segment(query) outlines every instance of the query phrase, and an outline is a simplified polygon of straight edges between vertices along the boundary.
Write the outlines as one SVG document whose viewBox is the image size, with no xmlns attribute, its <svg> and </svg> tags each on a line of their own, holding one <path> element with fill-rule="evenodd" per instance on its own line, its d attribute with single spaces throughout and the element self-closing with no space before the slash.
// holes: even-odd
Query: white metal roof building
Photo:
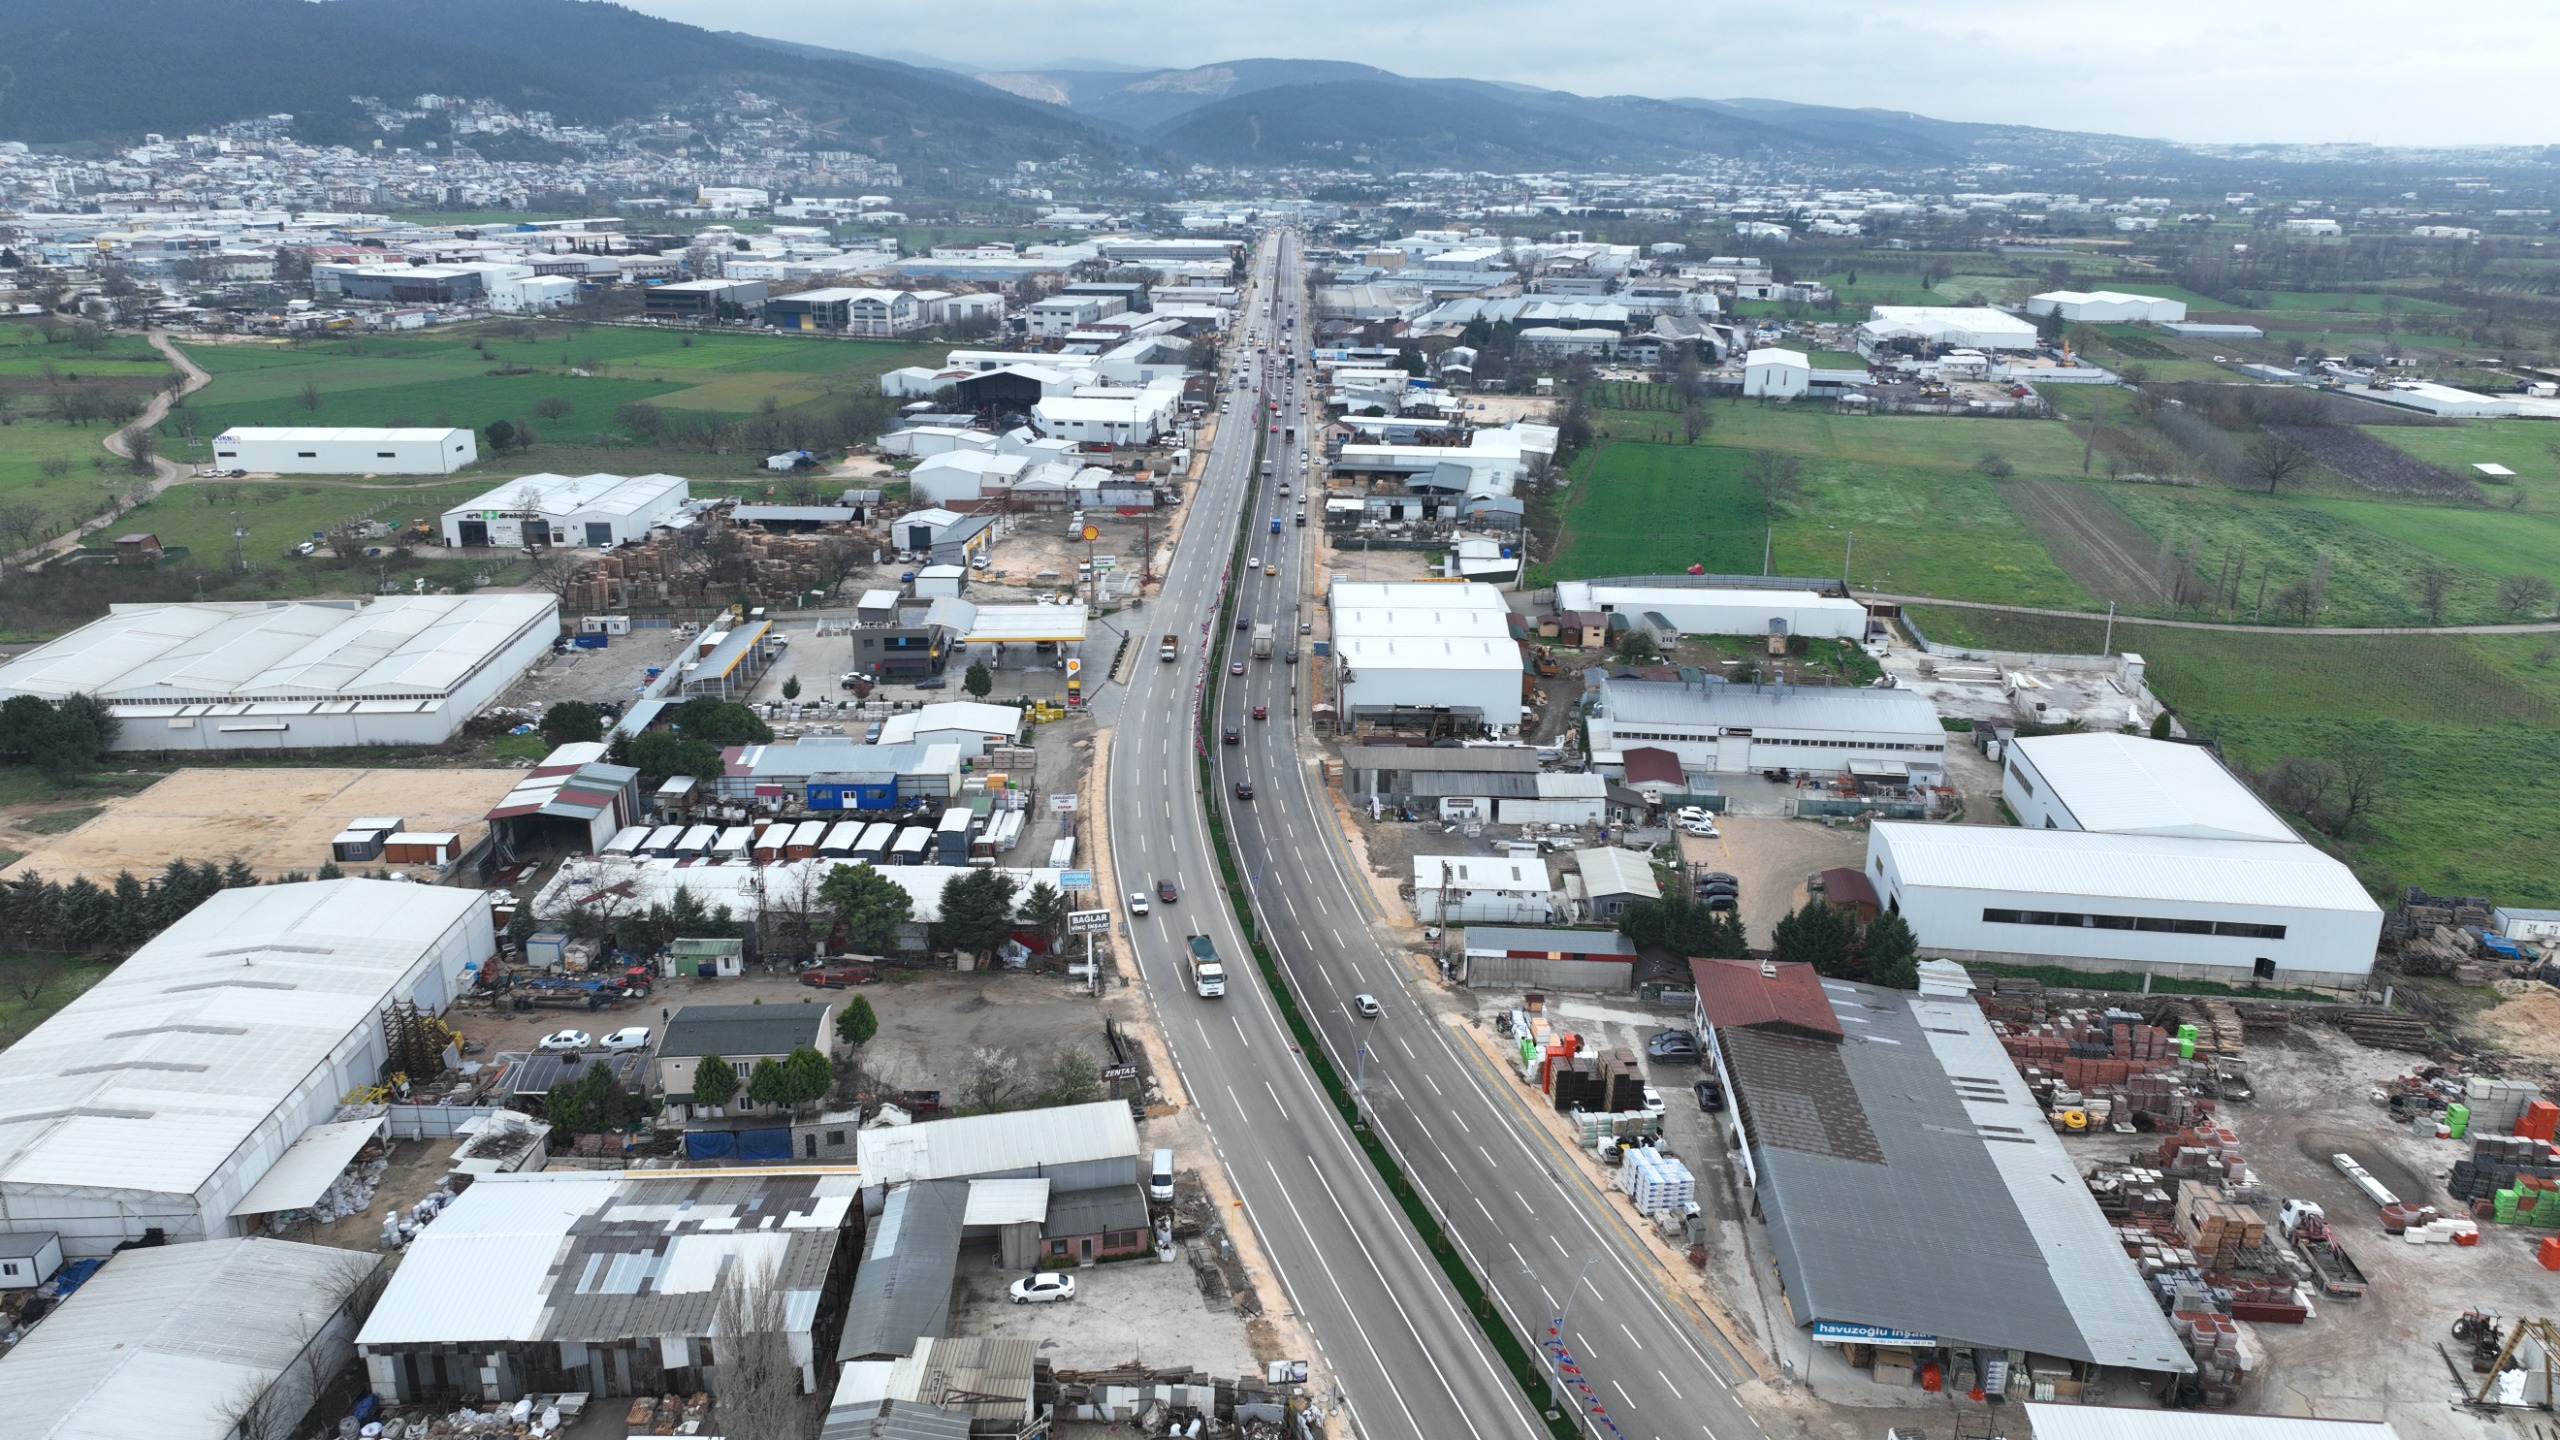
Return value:
<svg viewBox="0 0 2560 1440">
<path fill-rule="evenodd" d="M 1345 718 L 1380 714 L 1399 708 L 1448 708 L 1503 730 L 1519 724 L 1523 667 L 1519 645 L 1511 638 L 1507 607 L 1498 589 L 1478 583 L 1336 581 L 1328 593 L 1333 652 L 1328 665 Z"/>
<path fill-rule="evenodd" d="M 2354 985 L 2370 971 L 2383 915 L 2347 867 L 2308 844 L 1990 826 L 1878 822 L 1870 830 L 1867 871 L 1880 896 L 1912 926 L 1924 954 L 1962 960 L 2154 971 L 2162 975 L 2312 985 Z"/>
<path fill-rule="evenodd" d="M 2035 1440 L 2399 1440 L 2390 1422 L 2295 1416 L 2029 1402 L 2024 1408 Z"/>
<path fill-rule="evenodd" d="M 315 1381 L 334 1375 L 350 1357 L 354 1320 L 346 1303 L 381 1265 L 373 1254 L 276 1240 L 244 1238 L 129 1250 L 97 1273 L 0 1360 L 0 1394 L 8 1397 L 8 1432 L 21 1440 L 232 1440 L 240 1433 L 231 1408 L 259 1395 L 261 1411 L 288 1425 L 313 1404 Z"/>
<path fill-rule="evenodd" d="M 849 1171 L 777 1169 L 754 1171 L 553 1171 L 483 1176 L 421 1232 L 356 1339 L 374 1394 L 396 1404 L 454 1391 L 475 1402 L 512 1401 L 567 1370 L 591 1393 L 612 1396 L 710 1389 L 716 1285 L 725 1271 L 769 1267 L 782 1293 L 784 1327 L 804 1392 L 819 1389 L 854 1271 L 860 1179 Z"/>
<path fill-rule="evenodd" d="M 1125 1102 L 1105 1102 L 966 1117 L 860 1130 L 859 1164 L 866 1187 L 930 1180 L 1045 1178 L 1056 1191 L 1074 1191 L 1137 1183 L 1141 1149 L 1133 1117 Z"/>
<path fill-rule="evenodd" d="M 2002 795 L 2021 826 L 2031 829 L 2079 830 L 2206 839 L 2300 843 L 2298 834 L 2203 747 L 2104 732 L 2024 737 L 2006 747 Z"/>
<path fill-rule="evenodd" d="M 1947 736 L 1931 703 L 1909 690 L 1604 679 L 1588 722 L 1594 751 L 1618 751 L 1647 746 L 1669 750 L 1688 771 L 1738 772 L 1788 770 L 1839 774 L 1859 762 L 1904 766 L 1908 772 L 1942 769 Z"/>
<path fill-rule="evenodd" d="M 445 512 L 441 522 L 444 545 L 455 547 L 497 546 L 605 547 L 645 539 L 653 526 L 675 514 L 690 498 L 688 480 L 664 473 L 630 477 L 601 473 L 573 477 L 541 472 L 510 480 Z"/>
<path fill-rule="evenodd" d="M 1414 911 L 1419 922 L 1434 925 L 1482 924 L 1544 926 L 1558 920 L 1555 889 L 1542 859 L 1476 855 L 1418 855 L 1413 857 Z"/>
<path fill-rule="evenodd" d="M 1632 624 L 1657 615 L 1682 634 L 1765 636 L 1777 625 L 1790 635 L 1857 640 L 1863 638 L 1869 621 L 1865 606 L 1853 599 L 1806 590 L 1689 586 L 1669 576 L 1658 582 L 1613 583 L 1588 581 L 1560 581 L 1555 588 L 1558 611 L 1595 611 L 1629 615 Z"/>
<path fill-rule="evenodd" d="M 2187 307 L 2183 301 L 2150 296 L 2108 291 L 2091 292 L 2055 291 L 2032 296 L 2024 306 L 2029 315 L 2059 314 L 2065 322 L 2166 324 L 2184 321 Z"/>
<path fill-rule="evenodd" d="M 477 461 L 475 432 L 461 428 L 234 427 L 214 439 L 214 463 L 218 469 L 281 474 L 448 474 Z"/>
<path fill-rule="evenodd" d="M 547 595 L 402 596 L 328 603 L 211 602 L 114 606 L 106 617 L 0 665 L 0 698 L 26 693 L 54 701 L 82 692 L 105 699 L 123 724 L 117 749 L 227 749 L 443 743 L 544 654 L 558 634 L 557 600 Z"/>
<path fill-rule="evenodd" d="M 1812 368 L 1809 356 L 1802 352 L 1778 348 L 1761 348 L 1749 351 L 1745 358 L 1742 394 L 1746 397 L 1789 399 L 1804 395 L 1810 388 Z"/>
<path fill-rule="evenodd" d="M 306 1130 L 328 1120 L 347 1091 L 376 1082 L 387 1054 L 378 1014 L 393 1000 L 413 1000 L 428 1013 L 441 1013 L 496 948 L 489 908 L 479 891 L 353 879 L 224 890 L 177 922 L 50 1020 L 0 1054 L 0 1228 L 59 1231 L 66 1255 L 94 1257 L 156 1228 L 177 1242 L 241 1234 L 234 1210 Z"/>
<path fill-rule="evenodd" d="M 1902 339 L 1927 347 L 1961 347 L 1987 351 L 2000 350 L 2017 351 L 2037 349 L 2041 341 L 2034 323 L 1990 307 L 1914 307 L 1872 306 L 1870 319 L 1858 327 L 1859 351 L 1872 360 L 1877 350 Z"/>
</svg>

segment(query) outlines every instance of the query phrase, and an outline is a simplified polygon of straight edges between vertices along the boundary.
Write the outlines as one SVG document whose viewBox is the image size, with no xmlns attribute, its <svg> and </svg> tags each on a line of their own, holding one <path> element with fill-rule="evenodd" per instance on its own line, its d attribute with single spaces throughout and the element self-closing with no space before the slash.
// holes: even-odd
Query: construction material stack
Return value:
<svg viewBox="0 0 2560 1440">
<path fill-rule="evenodd" d="M 1650 1148 L 1637 1148 L 1626 1151 L 1625 1162 L 1619 1170 L 1619 1186 L 1641 1214 L 1682 1213 L 1695 1202 L 1695 1182 L 1682 1161 Z"/>
</svg>

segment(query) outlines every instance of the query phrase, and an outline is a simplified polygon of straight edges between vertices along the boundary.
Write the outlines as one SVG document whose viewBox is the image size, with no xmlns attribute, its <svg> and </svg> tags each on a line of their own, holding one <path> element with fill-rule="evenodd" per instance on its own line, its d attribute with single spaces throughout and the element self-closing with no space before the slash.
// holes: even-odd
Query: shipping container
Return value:
<svg viewBox="0 0 2560 1440">
<path fill-rule="evenodd" d="M 920 825 L 902 828 L 893 842 L 888 863 L 900 865 L 920 865 L 928 863 L 934 834 L 932 829 Z"/>
<path fill-rule="evenodd" d="M 652 832 L 649 826 L 632 826 L 621 829 L 604 847 L 600 853 L 604 855 L 630 857 L 640 850 Z"/>
<path fill-rule="evenodd" d="M 722 829 L 713 849 L 714 855 L 722 859 L 738 859 L 750 856 L 755 835 L 754 827 L 741 825 Z"/>
<path fill-rule="evenodd" d="M 805 859 L 814 856 L 828 829 L 828 821 L 808 820 L 799 823 L 786 843 L 784 858 L 791 860 Z"/>
<path fill-rule="evenodd" d="M 868 828 L 864 821 L 839 822 L 829 829 L 818 850 L 819 855 L 830 858 L 847 858 L 854 854 L 862 833 Z"/>
<path fill-rule="evenodd" d="M 872 822 L 866 826 L 853 852 L 853 858 L 873 864 L 882 863 L 895 839 L 898 828 L 893 822 Z"/>
</svg>

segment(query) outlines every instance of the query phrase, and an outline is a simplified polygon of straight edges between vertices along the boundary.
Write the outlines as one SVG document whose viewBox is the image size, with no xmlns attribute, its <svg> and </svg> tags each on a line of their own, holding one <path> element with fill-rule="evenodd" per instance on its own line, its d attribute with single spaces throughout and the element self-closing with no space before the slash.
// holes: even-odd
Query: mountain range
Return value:
<svg viewBox="0 0 2560 1440">
<path fill-rule="evenodd" d="M 2159 141 L 1942 121 L 1907 113 L 1762 101 L 1599 96 L 1465 79 L 1412 77 L 1349 62 L 1251 59 L 1180 69 L 1136 70 L 1087 61 L 1049 69 L 975 73 L 664 21 L 607 3 L 568 0 L 146 0 L 68 7 L 49 0 L 0 0 L 0 34 L 10 38 L 0 70 L 0 137 L 48 145 L 100 145 L 287 111 L 305 140 L 365 144 L 383 135 L 348 92 L 360 90 L 396 106 L 423 92 L 491 100 L 589 126 L 725 101 L 741 89 L 775 100 L 848 148 L 897 162 L 915 175 L 1065 158 L 1252 166 L 1319 165 L 1345 169 L 1654 170 L 1708 156 L 1837 169 L 1911 170 L 1993 159 L 2028 164 L 2137 159 L 2177 150 Z"/>
</svg>

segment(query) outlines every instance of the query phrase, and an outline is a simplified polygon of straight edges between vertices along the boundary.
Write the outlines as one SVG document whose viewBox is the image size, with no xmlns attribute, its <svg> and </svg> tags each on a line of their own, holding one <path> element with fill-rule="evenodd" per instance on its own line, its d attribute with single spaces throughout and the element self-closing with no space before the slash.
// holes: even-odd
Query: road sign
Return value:
<svg viewBox="0 0 2560 1440">
<path fill-rule="evenodd" d="M 1065 673 L 1072 677 L 1080 675 L 1082 664 L 1080 658 L 1069 657 L 1065 662 Z"/>
<path fill-rule="evenodd" d="M 1094 888 L 1093 872 L 1089 870 L 1062 870 L 1059 876 L 1059 888 L 1078 890 Z"/>
<path fill-rule="evenodd" d="M 1099 541 L 1100 533 L 1098 527 L 1089 524 L 1082 527 L 1080 538 L 1087 543 Z"/>
<path fill-rule="evenodd" d="M 1073 813 L 1077 808 L 1077 796 L 1071 792 L 1054 793 L 1049 797 L 1053 813 Z"/>
<path fill-rule="evenodd" d="M 1112 912 L 1104 909 L 1075 911 L 1067 913 L 1068 933 L 1075 934 L 1108 933 L 1112 923 Z"/>
<path fill-rule="evenodd" d="M 1115 555 L 1097 555 L 1090 561 L 1092 569 L 1098 572 L 1116 570 L 1117 560 Z"/>
</svg>

